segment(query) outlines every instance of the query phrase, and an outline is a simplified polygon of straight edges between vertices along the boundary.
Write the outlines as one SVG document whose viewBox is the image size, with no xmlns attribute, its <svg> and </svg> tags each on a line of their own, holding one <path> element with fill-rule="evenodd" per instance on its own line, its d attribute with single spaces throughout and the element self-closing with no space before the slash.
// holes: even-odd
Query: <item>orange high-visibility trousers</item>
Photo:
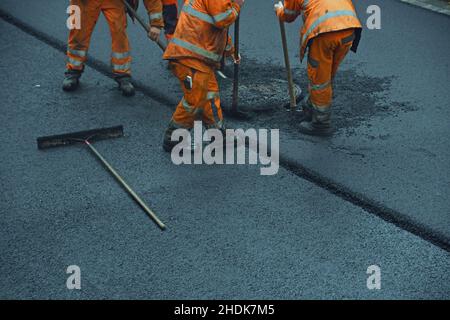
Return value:
<svg viewBox="0 0 450 320">
<path fill-rule="evenodd" d="M 309 87 L 310 101 L 313 107 L 320 111 L 327 111 L 331 105 L 333 93 L 332 82 L 335 76 L 339 66 L 351 48 L 355 36 L 354 29 L 348 29 L 339 31 L 320 34 L 313 39 L 309 49 L 308 60 L 308 65 L 307 69 L 309 81 Z"/>
<path fill-rule="evenodd" d="M 194 69 L 183 64 L 177 61 L 170 61 L 172 71 L 179 80 L 184 94 L 172 117 L 171 124 L 175 127 L 189 129 L 193 127 L 195 121 L 203 121 L 204 125 L 209 128 L 223 128 L 223 116 L 220 103 L 219 88 L 215 75 L 214 69 L 210 67 L 207 72 Z M 192 78 L 192 87 L 190 88 L 188 77 Z"/>
<path fill-rule="evenodd" d="M 166 38 L 167 40 L 171 40 L 175 31 L 177 23 L 178 23 L 178 0 L 162 0 L 163 8 L 164 29 Z"/>
<path fill-rule="evenodd" d="M 86 62 L 91 36 L 98 19 L 102 11 L 109 25 L 112 41 L 112 46 L 111 63 L 112 69 L 115 74 L 124 75 L 131 73 L 131 62 L 130 47 L 126 31 L 127 24 L 127 20 L 124 3 L 120 0 L 71 0 L 69 4 L 79 6 L 81 10 L 81 29 L 76 29 L 70 30 L 68 44 L 67 54 L 68 58 L 67 69 L 72 70 L 83 70 L 84 64 Z"/>
</svg>

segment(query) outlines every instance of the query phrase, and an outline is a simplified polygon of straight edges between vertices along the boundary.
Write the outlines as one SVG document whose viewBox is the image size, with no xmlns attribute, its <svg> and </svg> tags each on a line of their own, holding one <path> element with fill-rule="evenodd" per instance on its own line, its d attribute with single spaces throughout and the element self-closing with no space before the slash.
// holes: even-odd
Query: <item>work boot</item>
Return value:
<svg viewBox="0 0 450 320">
<path fill-rule="evenodd" d="M 333 129 L 331 125 L 331 114 L 330 110 L 324 111 L 320 111 L 316 109 L 313 109 L 312 114 L 311 121 L 304 120 L 300 124 L 300 129 L 299 127 L 300 132 L 307 135 L 320 136 L 331 136 L 333 133 Z"/>
<path fill-rule="evenodd" d="M 178 128 L 174 126 L 172 122 L 171 122 L 167 128 L 165 132 L 163 141 L 163 145 L 162 145 L 165 152 L 169 152 L 170 153 L 175 146 L 180 142 L 178 141 L 172 141 L 171 139 L 173 131 L 174 131 Z"/>
<path fill-rule="evenodd" d="M 135 95 L 135 89 L 132 83 L 131 82 L 131 77 L 127 75 L 128 76 L 120 76 L 115 79 L 119 85 L 119 89 L 122 91 L 122 95 L 127 96 L 125 97 L 130 97 Z"/>
<path fill-rule="evenodd" d="M 220 122 L 210 125 L 206 125 L 206 129 L 217 129 L 221 132 L 223 139 L 223 143 L 224 149 L 225 149 L 227 145 L 234 145 L 237 140 L 236 137 L 228 138 L 227 139 L 226 133 L 226 129 L 227 129 L 223 121 L 218 121 Z M 214 142 L 214 139 L 212 139 L 211 143 Z"/>
<path fill-rule="evenodd" d="M 301 122 L 304 121 L 310 122 L 312 121 L 313 107 L 313 106 L 308 96 L 306 99 L 302 101 L 302 107 L 299 113 L 300 120 Z"/>
<path fill-rule="evenodd" d="M 77 70 L 67 70 L 65 73 L 65 78 L 64 78 L 62 87 L 64 91 L 73 91 L 77 89 L 79 85 L 79 79 L 81 76 L 82 72 Z"/>
</svg>

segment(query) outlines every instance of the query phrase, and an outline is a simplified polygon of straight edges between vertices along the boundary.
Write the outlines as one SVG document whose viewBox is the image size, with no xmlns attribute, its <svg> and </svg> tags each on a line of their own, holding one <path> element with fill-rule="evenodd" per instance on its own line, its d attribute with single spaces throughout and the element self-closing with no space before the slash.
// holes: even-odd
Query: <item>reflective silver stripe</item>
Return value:
<svg viewBox="0 0 450 320">
<path fill-rule="evenodd" d="M 202 48 L 195 46 L 195 45 L 185 41 L 178 38 L 172 38 L 172 43 L 182 47 L 188 50 L 205 57 L 216 62 L 220 62 L 221 58 L 221 56 L 213 52 L 208 51 Z"/>
<path fill-rule="evenodd" d="M 230 9 L 225 12 L 214 16 L 213 18 L 216 23 L 219 22 L 220 22 L 226 19 L 236 11 L 233 11 L 234 8 Z"/>
<path fill-rule="evenodd" d="M 112 52 L 112 57 L 116 59 L 124 59 L 129 57 L 130 56 L 130 52 L 129 51 L 127 52 L 120 53 L 116 52 Z"/>
<path fill-rule="evenodd" d="M 112 64 L 113 70 L 125 71 L 126 70 L 130 69 L 131 65 L 131 63 L 129 62 L 127 63 L 126 63 L 122 65 Z"/>
<path fill-rule="evenodd" d="M 300 12 L 288 9 L 284 9 L 284 14 L 289 15 L 296 15 L 300 14 Z"/>
<path fill-rule="evenodd" d="M 224 120 L 220 120 L 216 122 L 215 125 L 213 125 L 215 128 L 220 129 L 225 129 L 224 122 Z"/>
<path fill-rule="evenodd" d="M 72 58 L 68 57 L 68 59 L 69 63 L 75 66 L 82 66 L 83 64 L 83 62 L 78 60 L 76 60 Z"/>
<path fill-rule="evenodd" d="M 219 97 L 219 93 L 217 92 L 208 92 L 207 95 L 207 100 L 211 100 L 216 98 Z"/>
<path fill-rule="evenodd" d="M 182 11 L 199 19 L 203 21 L 212 24 L 216 24 L 214 23 L 220 22 L 228 18 L 233 12 L 238 17 L 238 13 L 235 8 L 230 9 L 223 13 L 213 16 L 210 15 L 199 11 L 194 8 L 193 7 L 191 2 L 190 4 L 183 7 Z"/>
<path fill-rule="evenodd" d="M 233 7 L 232 10 L 235 14 L 237 18 L 239 15 L 239 14 L 237 10 Z"/>
<path fill-rule="evenodd" d="M 312 105 L 314 109 L 320 112 L 329 112 L 330 108 L 331 105 L 324 105 L 320 106 L 315 104 L 311 102 Z"/>
<path fill-rule="evenodd" d="M 187 101 L 186 101 L 184 97 L 182 99 L 182 105 L 187 112 L 192 113 L 194 108 L 193 106 L 189 105 Z"/>
<path fill-rule="evenodd" d="M 316 19 L 314 22 L 304 35 L 302 39 L 302 44 L 304 44 L 306 40 L 307 40 L 309 36 L 320 24 L 329 19 L 342 16 L 351 16 L 357 18 L 357 16 L 355 12 L 348 10 L 340 10 L 336 11 L 333 11 L 326 14 Z"/>
<path fill-rule="evenodd" d="M 215 23 L 213 17 L 210 16 L 210 15 L 200 12 L 195 9 L 190 5 L 187 5 L 183 7 L 182 11 L 199 19 L 203 21 L 208 23 L 213 24 Z"/>
<path fill-rule="evenodd" d="M 331 82 L 329 81 L 327 82 L 322 84 L 316 85 L 310 84 L 310 90 L 321 90 L 326 88 L 331 85 Z"/>
<path fill-rule="evenodd" d="M 161 19 L 163 18 L 163 16 L 161 12 L 157 13 L 153 13 L 149 14 L 149 17 L 150 21 Z"/>
<path fill-rule="evenodd" d="M 78 50 L 72 49 L 69 47 L 68 46 L 67 50 L 70 54 L 80 57 L 86 57 L 87 53 L 87 51 L 82 50 Z"/>
<path fill-rule="evenodd" d="M 224 121 L 222 120 L 220 120 L 213 124 L 207 124 L 205 125 L 206 129 L 225 129 L 224 125 Z"/>
</svg>

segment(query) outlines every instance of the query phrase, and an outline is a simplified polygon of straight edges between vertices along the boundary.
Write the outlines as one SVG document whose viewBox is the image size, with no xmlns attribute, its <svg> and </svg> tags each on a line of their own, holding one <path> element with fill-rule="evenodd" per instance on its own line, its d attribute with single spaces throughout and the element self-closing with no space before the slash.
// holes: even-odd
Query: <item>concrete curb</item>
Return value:
<svg viewBox="0 0 450 320">
<path fill-rule="evenodd" d="M 445 1 L 437 0 L 400 0 L 400 1 L 405 3 L 423 8 L 429 10 L 442 14 L 449 16 L 450 16 L 450 3 L 449 1 L 446 5 Z"/>
</svg>

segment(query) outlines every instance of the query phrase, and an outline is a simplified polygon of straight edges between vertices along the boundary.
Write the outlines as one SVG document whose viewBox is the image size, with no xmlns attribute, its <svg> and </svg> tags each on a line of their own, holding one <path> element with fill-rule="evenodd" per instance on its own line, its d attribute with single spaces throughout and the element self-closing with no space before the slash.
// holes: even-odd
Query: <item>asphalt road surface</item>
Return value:
<svg viewBox="0 0 450 320">
<path fill-rule="evenodd" d="M 392 0 L 356 2 L 361 21 L 365 22 L 367 6 L 377 3 L 382 9 L 382 30 L 364 30 L 360 51 L 346 60 L 336 82 L 335 123 L 341 128 L 332 139 L 306 138 L 298 133 L 296 117 L 275 106 L 271 112 L 255 115 L 247 122 L 228 119 L 229 127 L 280 128 L 281 167 L 278 175 L 263 177 L 255 165 L 175 166 L 160 145 L 165 127 L 180 96 L 176 82 L 166 68 L 158 48 L 147 40 L 137 24 L 128 26 L 134 57 L 134 78 L 140 89 L 132 99 L 123 98 L 108 73 L 110 46 L 109 32 L 103 17 L 93 35 L 90 58 L 79 92 L 68 94 L 61 90 L 65 59 L 64 50 L 67 34 L 65 12 L 68 2 L 3 0 L 0 4 L 0 91 L 1 95 L 0 130 L 0 298 L 56 298 L 79 299 L 104 298 L 185 299 L 287 299 L 294 298 L 329 299 L 355 298 L 450 299 L 450 129 L 448 120 L 450 116 L 449 17 Z M 279 28 L 269 1 L 248 0 L 242 15 L 243 78 L 284 78 Z M 125 126 L 125 138 L 98 142 L 97 147 L 167 224 L 168 229 L 162 233 L 82 145 L 38 152 L 35 139 L 39 136 L 117 125 Z M 66 289 L 66 267 L 78 264 L 82 273 L 82 290 Z M 368 290 L 366 269 L 373 264 L 381 267 L 381 290 Z M 287 26 L 291 57 L 298 56 L 298 23 Z M 305 65 L 293 60 L 296 82 L 306 89 Z"/>
</svg>

